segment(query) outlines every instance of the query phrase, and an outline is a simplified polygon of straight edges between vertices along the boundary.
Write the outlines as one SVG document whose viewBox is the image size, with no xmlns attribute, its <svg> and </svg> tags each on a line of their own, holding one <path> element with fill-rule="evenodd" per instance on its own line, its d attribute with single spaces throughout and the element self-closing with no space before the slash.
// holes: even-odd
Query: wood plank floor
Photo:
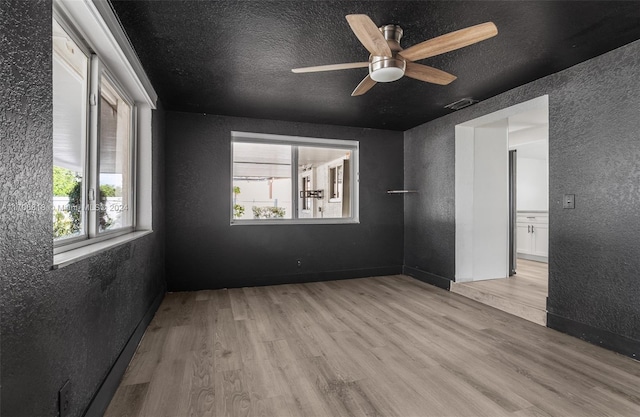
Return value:
<svg viewBox="0 0 640 417">
<path fill-rule="evenodd" d="M 451 291 L 462 295 L 525 319 L 546 326 L 546 300 L 548 293 L 548 264 L 524 259 L 518 259 L 516 275 L 508 278 L 487 280 L 465 283 L 452 283 Z"/>
<path fill-rule="evenodd" d="M 402 275 L 317 283 L 168 294 L 146 332 L 105 416 L 183 417 L 194 416 L 436 416 L 640 416 L 640 362 L 639 362 Z"/>
</svg>

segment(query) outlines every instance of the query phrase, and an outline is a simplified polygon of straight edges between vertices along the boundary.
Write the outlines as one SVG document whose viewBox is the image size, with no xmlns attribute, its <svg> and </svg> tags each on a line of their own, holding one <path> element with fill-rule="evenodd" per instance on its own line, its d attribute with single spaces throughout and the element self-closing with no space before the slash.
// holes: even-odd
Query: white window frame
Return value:
<svg viewBox="0 0 640 417">
<path fill-rule="evenodd" d="M 88 203 L 94 206 L 89 212 L 89 239 L 106 239 L 133 232 L 136 226 L 136 212 L 135 197 L 137 193 L 136 180 L 137 141 L 136 116 L 137 110 L 133 101 L 117 80 L 103 65 L 98 56 L 94 54 L 92 58 L 91 69 L 91 96 L 95 98 L 95 104 L 91 103 L 90 118 L 91 133 L 89 139 L 90 158 L 89 171 L 89 196 L 93 194 L 93 201 L 88 199 Z M 130 147 L 130 168 L 129 201 L 131 201 L 131 225 L 115 229 L 100 232 L 97 205 L 102 203 L 97 199 L 99 194 L 100 160 L 99 156 L 100 150 L 100 126 L 102 83 L 102 79 L 106 79 L 130 108 L 131 112 L 129 131 Z"/>
<path fill-rule="evenodd" d="M 88 214 L 85 221 L 85 235 L 77 237 L 55 241 L 53 267 L 63 266 L 101 251 L 152 232 L 152 150 L 151 111 L 156 108 L 157 96 L 109 3 L 102 0 L 53 0 L 53 16 L 90 60 L 88 77 L 93 84 L 88 87 L 90 102 L 87 106 L 88 113 L 87 152 L 83 183 L 86 204 L 91 204 L 88 197 L 91 188 L 97 193 L 99 167 L 97 162 L 98 152 L 98 126 L 100 94 L 99 90 L 100 80 L 104 76 L 131 108 L 130 142 L 131 146 L 131 217 L 132 225 L 99 233 L 95 212 L 93 221 Z M 98 105 L 92 106 L 92 101 Z"/>
<path fill-rule="evenodd" d="M 88 128 L 85 137 L 84 174 L 82 188 L 83 196 L 81 203 L 84 214 L 84 229 L 82 235 L 54 240 L 54 253 L 58 253 L 133 232 L 136 226 L 135 221 L 135 201 L 136 189 L 135 176 L 137 139 L 135 126 L 136 118 L 136 107 L 129 95 L 117 80 L 104 65 L 97 54 L 93 53 L 80 39 L 73 28 L 62 15 L 54 12 L 54 18 L 79 47 L 88 57 L 88 74 L 87 103 L 85 117 L 89 119 Z M 99 231 L 98 205 L 101 203 L 98 197 L 99 193 L 100 160 L 99 156 L 100 144 L 100 125 L 102 84 L 103 80 L 107 80 L 117 93 L 130 108 L 131 112 L 129 123 L 130 167 L 131 178 L 128 186 L 131 215 L 131 225 L 111 230 Z"/>
<path fill-rule="evenodd" d="M 282 145 L 292 145 L 291 175 L 292 213 L 292 219 L 234 219 L 233 214 L 233 201 L 231 197 L 229 202 L 230 212 L 230 225 L 271 225 L 302 224 L 350 224 L 359 223 L 359 141 L 330 139 L 268 134 L 236 131 L 231 131 L 230 186 L 233 190 L 234 157 L 233 152 L 233 143 L 252 143 Z M 321 218 L 302 218 L 298 217 L 300 202 L 298 194 L 298 153 L 297 148 L 300 146 L 339 149 L 343 149 L 351 151 L 349 168 L 350 172 L 350 178 L 354 179 L 349 201 L 351 217 Z"/>
<path fill-rule="evenodd" d="M 87 78 L 85 87 L 87 93 L 85 107 L 85 130 L 83 139 L 84 141 L 83 176 L 81 194 L 80 209 L 82 210 L 83 230 L 83 234 L 58 240 L 54 240 L 54 253 L 58 253 L 65 250 L 61 248 L 70 248 L 79 247 L 87 244 L 88 234 L 89 213 L 85 208 L 88 204 L 89 174 L 89 147 L 91 146 L 90 131 L 90 115 L 91 109 L 89 101 L 91 73 L 91 68 L 92 52 L 73 28 L 68 19 L 60 11 L 54 7 L 53 19 L 57 22 L 85 56 L 87 60 L 86 74 Z"/>
</svg>

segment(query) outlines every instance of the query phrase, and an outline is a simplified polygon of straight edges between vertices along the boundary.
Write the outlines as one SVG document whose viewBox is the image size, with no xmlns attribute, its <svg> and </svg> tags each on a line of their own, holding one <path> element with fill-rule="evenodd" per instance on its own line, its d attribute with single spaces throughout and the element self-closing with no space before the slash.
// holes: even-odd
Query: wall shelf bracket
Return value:
<svg viewBox="0 0 640 417">
<path fill-rule="evenodd" d="M 417 193 L 417 190 L 387 190 L 387 194 L 408 194 Z"/>
</svg>

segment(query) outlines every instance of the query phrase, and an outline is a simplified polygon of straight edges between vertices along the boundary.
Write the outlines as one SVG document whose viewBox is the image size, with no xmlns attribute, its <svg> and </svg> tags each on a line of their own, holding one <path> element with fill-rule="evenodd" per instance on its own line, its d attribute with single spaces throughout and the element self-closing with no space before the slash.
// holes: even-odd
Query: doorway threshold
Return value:
<svg viewBox="0 0 640 417">
<path fill-rule="evenodd" d="M 548 264 L 522 259 L 518 259 L 518 265 L 517 274 L 512 277 L 499 279 L 459 283 L 451 283 L 450 291 L 516 316 L 546 327 L 547 316 L 546 311 L 546 299 L 548 292 Z"/>
</svg>

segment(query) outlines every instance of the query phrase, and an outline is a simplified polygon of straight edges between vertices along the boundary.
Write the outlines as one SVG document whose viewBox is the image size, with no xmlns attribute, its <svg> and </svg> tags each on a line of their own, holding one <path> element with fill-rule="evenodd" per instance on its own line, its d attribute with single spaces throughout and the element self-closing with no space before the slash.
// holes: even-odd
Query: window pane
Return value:
<svg viewBox="0 0 640 417">
<path fill-rule="evenodd" d="M 132 222 L 132 209 L 131 205 L 132 185 L 131 106 L 126 103 L 114 87 L 106 78 L 102 77 L 101 82 L 99 156 L 99 190 L 98 219 L 100 232 L 131 226 Z"/>
<path fill-rule="evenodd" d="M 88 58 L 58 23 L 54 19 L 53 24 L 53 181 L 53 219 L 54 241 L 84 235 L 86 214 L 85 208 L 85 177 L 84 173 L 86 154 L 86 139 L 88 68 Z"/>
<path fill-rule="evenodd" d="M 300 200 L 298 217 L 303 218 L 335 218 L 350 217 L 351 213 L 350 192 L 351 187 L 350 170 L 349 166 L 351 155 L 351 150 L 320 147 L 302 146 L 298 148 L 298 196 Z"/>
<path fill-rule="evenodd" d="M 291 192 L 292 188 L 291 175 L 291 146 L 287 145 L 248 143 L 233 143 L 233 219 L 272 219 L 277 218 L 292 219 L 292 209 Z"/>
</svg>

